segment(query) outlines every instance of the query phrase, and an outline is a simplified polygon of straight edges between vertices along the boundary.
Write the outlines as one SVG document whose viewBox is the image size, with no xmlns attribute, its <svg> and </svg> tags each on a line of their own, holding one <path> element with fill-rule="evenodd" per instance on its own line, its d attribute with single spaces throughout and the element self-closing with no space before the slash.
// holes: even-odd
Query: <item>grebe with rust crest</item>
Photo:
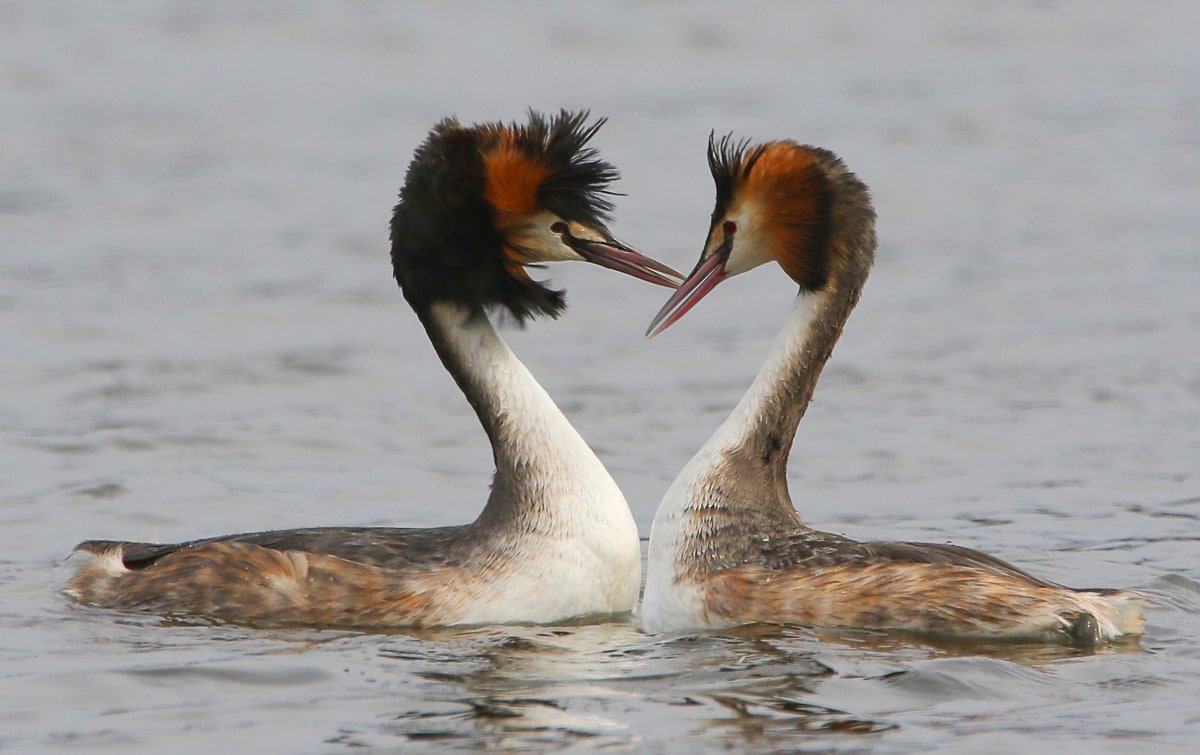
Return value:
<svg viewBox="0 0 1200 755">
<path fill-rule="evenodd" d="M 867 188 L 832 152 L 783 140 L 755 145 L 710 137 L 708 155 L 717 195 L 706 244 L 696 267 L 653 320 L 647 334 L 654 336 L 674 323 L 723 280 L 774 260 L 799 287 L 792 311 L 758 375 L 733 412 L 675 479 L 654 515 L 641 620 L 646 631 L 663 632 L 761 622 L 784 622 L 826 627 L 881 629 L 966 638 L 1031 640 L 1090 645 L 1142 632 L 1143 617 L 1137 593 L 1110 589 L 1072 589 L 1033 576 L 995 557 L 954 545 L 908 542 L 860 542 L 805 526 L 792 503 L 785 474 L 790 449 L 821 372 L 862 290 L 876 250 L 875 214 Z"/>
<path fill-rule="evenodd" d="M 604 121 L 565 111 L 549 119 L 531 111 L 527 125 L 492 123 L 467 127 L 450 118 L 438 124 L 414 154 L 391 223 L 393 274 L 442 361 L 476 413 L 490 441 L 496 465 L 491 493 L 479 517 L 471 524 L 423 529 L 346 527 L 298 529 L 232 535 L 166 545 L 92 540 L 76 547 L 93 555 L 70 582 L 66 593 L 84 605 L 232 621 L 368 627 L 554 622 L 587 615 L 629 612 L 635 608 L 641 575 L 639 533 L 624 497 L 604 466 L 494 329 L 487 311 L 500 310 L 521 323 L 539 316 L 557 317 L 564 309 L 564 294 L 528 276 L 527 265 L 553 261 L 589 261 L 673 289 L 683 276 L 616 240 L 605 226 L 612 209 L 608 188 L 619 174 L 588 145 Z"/>
</svg>

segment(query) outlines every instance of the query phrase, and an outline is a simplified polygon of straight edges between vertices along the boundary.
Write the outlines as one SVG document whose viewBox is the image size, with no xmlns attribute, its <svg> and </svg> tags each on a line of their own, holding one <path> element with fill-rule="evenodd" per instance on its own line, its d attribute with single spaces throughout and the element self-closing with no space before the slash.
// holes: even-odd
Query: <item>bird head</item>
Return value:
<svg viewBox="0 0 1200 755">
<path fill-rule="evenodd" d="M 588 121 L 588 114 L 563 111 L 550 119 L 532 111 L 527 123 L 487 123 L 467 127 L 450 118 L 435 126 L 413 157 L 391 223 L 392 258 L 395 275 L 410 302 L 452 301 L 463 305 L 507 310 L 519 322 L 543 314 L 557 316 L 564 307 L 563 293 L 529 276 L 528 267 L 555 261 L 588 261 L 660 285 L 675 287 L 683 276 L 617 240 L 605 226 L 612 209 L 610 186 L 619 173 L 588 145 L 605 120 Z"/>
<path fill-rule="evenodd" d="M 720 282 L 774 260 L 803 292 L 824 291 L 845 256 L 851 253 L 851 245 L 838 243 L 837 232 L 859 226 L 869 233 L 871 244 L 858 244 L 864 248 L 873 245 L 873 213 L 865 186 L 843 167 L 841 161 L 829 151 L 788 141 L 774 141 L 755 145 L 726 136 L 719 139 L 709 135 L 708 160 L 716 187 L 716 202 L 703 250 L 697 265 L 653 320 L 646 334 L 655 336 L 680 319 Z"/>
</svg>

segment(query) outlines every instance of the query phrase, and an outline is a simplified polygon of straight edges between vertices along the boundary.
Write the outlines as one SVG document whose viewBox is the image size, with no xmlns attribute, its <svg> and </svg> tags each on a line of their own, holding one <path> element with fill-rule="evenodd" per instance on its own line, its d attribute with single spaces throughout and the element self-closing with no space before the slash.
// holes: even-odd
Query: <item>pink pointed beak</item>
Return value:
<svg viewBox="0 0 1200 755">
<path fill-rule="evenodd" d="M 694 269 L 668 300 L 651 322 L 646 333 L 646 337 L 654 337 L 679 320 L 726 277 L 725 266 L 732 248 L 732 238 L 727 238 L 725 242 L 708 256 L 702 257 Z"/>
<path fill-rule="evenodd" d="M 660 286 L 676 288 L 683 277 L 678 271 L 643 254 L 628 245 L 605 234 L 607 240 L 599 241 L 576 237 L 564 232 L 562 240 L 587 261 Z"/>
</svg>

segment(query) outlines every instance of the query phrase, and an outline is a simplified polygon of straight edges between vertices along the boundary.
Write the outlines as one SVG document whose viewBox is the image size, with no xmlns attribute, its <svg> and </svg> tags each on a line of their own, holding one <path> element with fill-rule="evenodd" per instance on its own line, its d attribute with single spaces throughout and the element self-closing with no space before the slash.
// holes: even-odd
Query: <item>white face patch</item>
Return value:
<svg viewBox="0 0 1200 755">
<path fill-rule="evenodd" d="M 528 263 L 564 261 L 580 261 L 584 259 L 563 241 L 563 230 L 569 230 L 573 236 L 596 240 L 602 240 L 598 233 L 577 223 L 567 223 L 551 212 L 543 211 L 506 230 L 506 236 L 510 245 L 521 252 L 524 261 Z"/>
<path fill-rule="evenodd" d="M 725 265 L 725 272 L 728 277 L 746 272 L 775 259 L 769 244 L 766 229 L 768 220 L 755 203 L 743 202 L 737 204 L 726 216 L 725 221 L 717 226 L 714 233 L 717 245 L 725 238 L 721 226 L 726 222 L 732 222 L 736 225 L 731 253 Z"/>
</svg>

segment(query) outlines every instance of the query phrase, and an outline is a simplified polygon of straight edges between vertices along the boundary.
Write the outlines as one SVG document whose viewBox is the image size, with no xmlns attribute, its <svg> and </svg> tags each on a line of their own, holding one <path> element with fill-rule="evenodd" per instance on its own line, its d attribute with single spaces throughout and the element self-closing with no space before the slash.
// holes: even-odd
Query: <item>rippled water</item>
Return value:
<svg viewBox="0 0 1200 755">
<path fill-rule="evenodd" d="M 640 3 L 583 12 L 565 4 L 339 4 L 147 2 L 100 6 L 19 2 L 0 4 L 0 161 L 0 749 L 161 751 L 443 748 L 827 749 L 880 750 L 1193 748 L 1200 745 L 1200 126 L 1198 14 L 1188 6 L 1087 3 L 865 5 Z M 487 444 L 389 278 L 385 224 L 411 150 L 438 117 L 521 118 L 525 107 L 587 107 L 611 117 L 598 145 L 624 172 L 617 233 L 683 269 L 698 253 L 712 199 L 702 149 L 710 128 L 831 146 L 872 186 L 880 216 L 881 258 L 799 434 L 792 466 L 793 495 L 812 524 L 858 537 L 954 540 L 1071 584 L 1141 587 L 1157 599 L 1144 640 L 1093 652 L 1029 646 L 931 644 L 899 637 L 767 627 L 676 637 L 643 636 L 629 623 L 380 634 L 182 625 L 70 607 L 57 592 L 74 566 L 61 560 L 84 537 L 174 540 L 277 526 L 464 523 L 480 509 L 489 475 Z M 789 307 L 789 285 L 766 271 L 730 282 L 669 333 L 649 343 L 640 337 L 663 292 L 597 269 L 566 266 L 548 272 L 570 291 L 571 312 L 508 337 L 621 482 L 644 534 L 670 478 L 737 401 Z"/>
</svg>

